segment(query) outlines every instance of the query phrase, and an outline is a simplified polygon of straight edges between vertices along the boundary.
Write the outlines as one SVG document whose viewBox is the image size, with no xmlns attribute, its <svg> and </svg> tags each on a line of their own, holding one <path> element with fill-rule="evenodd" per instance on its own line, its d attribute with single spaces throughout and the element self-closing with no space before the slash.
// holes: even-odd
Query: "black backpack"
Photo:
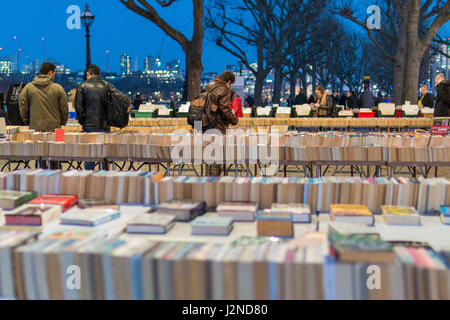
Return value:
<svg viewBox="0 0 450 320">
<path fill-rule="evenodd" d="M 218 85 L 209 90 L 205 90 L 191 102 L 189 110 L 187 117 L 188 123 L 190 125 L 194 128 L 195 126 L 195 122 L 201 122 L 203 131 L 214 128 L 216 124 L 216 111 L 211 110 L 211 94 L 222 86 Z"/>
<path fill-rule="evenodd" d="M 109 84 L 108 88 L 107 101 L 107 108 L 106 115 L 107 125 L 111 127 L 116 127 L 122 129 L 128 126 L 131 108 L 131 99 L 127 95 L 116 89 L 113 85 Z"/>
</svg>

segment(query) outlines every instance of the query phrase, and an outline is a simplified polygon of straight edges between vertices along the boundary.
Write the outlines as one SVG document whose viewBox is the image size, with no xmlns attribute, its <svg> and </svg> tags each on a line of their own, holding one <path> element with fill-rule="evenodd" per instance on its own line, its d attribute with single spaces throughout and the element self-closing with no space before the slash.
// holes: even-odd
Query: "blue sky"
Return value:
<svg viewBox="0 0 450 320">
<path fill-rule="evenodd" d="M 85 63 L 85 45 L 84 30 L 69 30 L 66 26 L 66 21 L 69 16 L 66 12 L 68 6 L 77 5 L 81 7 L 83 12 L 86 0 L 48 0 L 28 1 L 10 1 L 2 3 L 2 19 L 0 19 L 0 27 L 2 31 L 0 35 L 0 56 L 16 54 L 19 46 L 24 49 L 24 55 L 20 61 L 21 65 L 27 62 L 26 56 L 42 60 L 44 53 L 41 37 L 45 37 L 46 56 L 65 64 L 74 70 L 82 69 Z M 157 27 L 147 20 L 126 9 L 118 0 L 90 0 L 90 9 L 97 16 L 92 31 L 92 38 L 91 42 L 93 63 L 98 64 L 102 69 L 106 69 L 106 50 L 110 50 L 110 71 L 119 72 L 119 56 L 126 51 L 133 59 L 133 68 L 136 56 L 141 70 L 145 56 L 161 54 L 164 63 L 174 58 L 181 59 L 184 67 L 184 55 L 179 45 L 167 36 Z M 161 15 L 174 27 L 183 31 L 190 39 L 192 30 L 192 0 L 180 0 L 168 8 L 157 8 Z M 206 72 L 213 71 L 222 71 L 226 64 L 236 64 L 236 59 L 209 41 L 205 40 L 203 61 Z M 450 35 L 450 23 L 444 30 L 444 35 Z M 18 42 L 12 38 L 17 35 Z"/>
</svg>

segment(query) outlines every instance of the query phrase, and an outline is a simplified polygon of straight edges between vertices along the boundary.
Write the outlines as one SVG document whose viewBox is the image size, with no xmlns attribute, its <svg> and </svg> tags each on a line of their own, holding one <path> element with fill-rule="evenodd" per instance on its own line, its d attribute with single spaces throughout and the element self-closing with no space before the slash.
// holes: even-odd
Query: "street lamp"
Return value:
<svg viewBox="0 0 450 320">
<path fill-rule="evenodd" d="M 89 7 L 86 3 L 85 10 L 86 11 L 82 14 L 80 18 L 85 28 L 86 34 L 86 69 L 91 63 L 90 42 L 90 28 L 95 20 L 95 16 L 89 11 Z"/>
</svg>

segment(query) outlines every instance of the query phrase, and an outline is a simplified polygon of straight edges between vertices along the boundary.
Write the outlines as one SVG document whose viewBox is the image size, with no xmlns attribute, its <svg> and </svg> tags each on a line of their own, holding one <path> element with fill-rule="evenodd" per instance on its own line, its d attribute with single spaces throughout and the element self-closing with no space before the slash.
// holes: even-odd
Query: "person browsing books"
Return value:
<svg viewBox="0 0 450 320">
<path fill-rule="evenodd" d="M 317 86 L 315 92 L 316 97 L 315 102 L 311 106 L 314 111 L 318 111 L 318 116 L 321 117 L 335 117 L 335 111 L 336 109 L 333 105 L 332 99 L 330 95 L 328 95 L 328 94 L 323 86 Z"/>
<path fill-rule="evenodd" d="M 89 133 L 100 132 L 108 132 L 111 130 L 107 125 L 106 116 L 108 91 L 111 85 L 100 77 L 100 68 L 95 65 L 89 65 L 86 70 L 87 80 L 82 83 L 78 86 L 75 98 L 75 107 L 78 121 L 83 128 L 83 132 Z M 86 163 L 85 168 L 88 170 L 93 170 L 96 164 L 92 163 Z"/>
</svg>

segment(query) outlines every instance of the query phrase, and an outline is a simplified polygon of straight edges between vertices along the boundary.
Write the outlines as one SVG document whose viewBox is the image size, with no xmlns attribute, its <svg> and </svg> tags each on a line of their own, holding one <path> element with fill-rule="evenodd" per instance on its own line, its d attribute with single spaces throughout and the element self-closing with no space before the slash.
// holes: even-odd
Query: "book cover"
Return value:
<svg viewBox="0 0 450 320">
<path fill-rule="evenodd" d="M 77 196 L 65 195 L 45 195 L 38 197 L 29 202 L 31 204 L 49 204 L 60 205 L 63 209 L 64 212 L 68 210 L 76 205 L 78 201 L 78 197 Z"/>
<path fill-rule="evenodd" d="M 2 190 L 4 191 L 0 191 L 0 208 L 11 210 L 24 204 L 28 202 L 37 197 L 37 194 L 34 192 L 24 192 L 18 191 Z"/>
<path fill-rule="evenodd" d="M 31 226 L 41 226 L 46 224 L 52 220 L 56 218 L 61 214 L 62 210 L 60 206 L 52 205 L 39 205 L 27 204 L 20 207 L 5 214 L 5 223 L 10 226 L 13 225 L 22 226 L 20 225 Z"/>
<path fill-rule="evenodd" d="M 96 226 L 110 221 L 119 218 L 121 215 L 120 211 L 115 210 L 111 209 L 90 208 L 88 209 L 76 209 L 66 213 L 61 218 L 61 224 L 75 225 L 88 226 Z"/>
</svg>

